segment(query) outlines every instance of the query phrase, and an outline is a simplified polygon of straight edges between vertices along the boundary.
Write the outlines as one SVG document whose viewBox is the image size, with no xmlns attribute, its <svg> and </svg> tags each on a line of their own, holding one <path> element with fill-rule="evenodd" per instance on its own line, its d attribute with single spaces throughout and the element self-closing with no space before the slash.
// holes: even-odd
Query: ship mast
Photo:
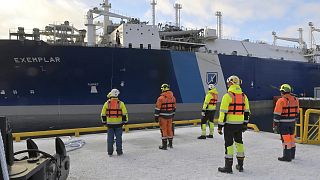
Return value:
<svg viewBox="0 0 320 180">
<path fill-rule="evenodd" d="M 176 3 L 174 4 L 175 12 L 175 17 L 176 23 L 176 27 L 179 27 L 180 29 L 180 12 L 182 8 L 182 5 L 178 3 Z"/>
<path fill-rule="evenodd" d="M 217 11 L 215 15 L 217 16 L 217 27 L 218 35 L 218 39 L 222 39 L 222 13 L 219 11 Z"/>
<path fill-rule="evenodd" d="M 155 7 L 157 4 L 156 0 L 154 0 L 151 2 L 152 8 L 152 24 L 154 27 L 155 23 Z"/>
</svg>

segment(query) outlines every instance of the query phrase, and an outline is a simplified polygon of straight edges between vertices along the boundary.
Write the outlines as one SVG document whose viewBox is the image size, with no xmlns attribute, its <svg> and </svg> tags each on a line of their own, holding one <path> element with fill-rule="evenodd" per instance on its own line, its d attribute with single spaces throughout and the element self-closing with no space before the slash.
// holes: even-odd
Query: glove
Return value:
<svg viewBox="0 0 320 180">
<path fill-rule="evenodd" d="M 243 123 L 242 128 L 242 132 L 245 132 L 247 129 L 247 123 Z"/>
<path fill-rule="evenodd" d="M 223 134 L 222 130 L 223 126 L 222 125 L 218 125 L 218 134 L 222 135 Z"/>
<path fill-rule="evenodd" d="M 201 116 L 204 117 L 205 117 L 205 112 L 207 111 L 203 110 L 202 109 Z"/>
<path fill-rule="evenodd" d="M 122 123 L 125 125 L 128 123 L 127 118 L 126 114 L 125 116 L 124 114 L 122 117 Z"/>
<path fill-rule="evenodd" d="M 106 125 L 106 116 L 101 116 L 101 120 L 103 125 Z"/>
<path fill-rule="evenodd" d="M 155 122 L 159 122 L 159 116 L 155 116 Z"/>
</svg>

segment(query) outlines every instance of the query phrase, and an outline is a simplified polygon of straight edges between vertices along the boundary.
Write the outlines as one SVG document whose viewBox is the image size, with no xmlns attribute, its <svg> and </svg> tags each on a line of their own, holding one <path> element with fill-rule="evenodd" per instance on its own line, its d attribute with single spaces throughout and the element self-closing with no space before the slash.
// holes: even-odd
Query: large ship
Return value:
<svg viewBox="0 0 320 180">
<path fill-rule="evenodd" d="M 0 114 L 9 117 L 12 123 L 14 131 L 26 131 L 97 126 L 100 122 L 100 111 L 108 92 L 113 88 L 120 89 L 120 99 L 126 103 L 129 113 L 130 123 L 148 122 L 153 121 L 154 104 L 160 92 L 161 83 L 169 83 L 178 103 L 175 119 L 192 119 L 199 118 L 203 100 L 209 83 L 215 84 L 220 94 L 220 101 L 223 94 L 227 92 L 225 81 L 231 75 L 238 75 L 243 81 L 242 87 L 251 102 L 251 122 L 256 123 L 260 129 L 268 131 L 272 130 L 272 117 L 273 97 L 279 95 L 278 87 L 283 83 L 287 83 L 293 86 L 295 95 L 310 97 L 320 96 L 320 66 L 317 53 L 320 47 L 313 45 L 307 49 L 306 44 L 303 40 L 301 28 L 299 38 L 290 38 L 280 37 L 273 33 L 274 40 L 281 39 L 299 43 L 299 48 L 277 46 L 261 42 L 242 41 L 222 39 L 221 34 L 221 13 L 217 11 L 218 28 L 214 29 L 181 30 L 179 19 L 180 4 L 175 5 L 177 17 L 176 24 L 156 25 L 154 20 L 150 25 L 135 18 L 128 17 L 110 12 L 110 5 L 108 0 L 104 0 L 101 8 L 90 9 L 87 13 L 87 30 L 79 30 L 72 26 L 67 21 L 62 24 L 51 24 L 43 30 L 33 29 L 32 33 L 26 33 L 22 27 L 15 32 L 10 32 L 10 40 L 0 40 Z M 94 22 L 94 14 L 105 17 L 103 22 Z M 103 27 L 103 34 L 97 38 L 96 28 Z M 112 23 L 109 17 L 120 18 L 120 23 Z M 40 36 L 47 36 L 47 42 L 40 40 Z M 310 23 L 311 32 L 318 30 Z M 152 5 L 154 11 L 156 4 L 153 0 Z"/>
</svg>

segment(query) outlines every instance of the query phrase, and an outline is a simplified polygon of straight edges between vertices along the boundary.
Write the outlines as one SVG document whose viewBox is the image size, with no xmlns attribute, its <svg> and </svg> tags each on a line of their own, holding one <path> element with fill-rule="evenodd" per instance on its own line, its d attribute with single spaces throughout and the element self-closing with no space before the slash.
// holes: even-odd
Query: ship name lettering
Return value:
<svg viewBox="0 0 320 180">
<path fill-rule="evenodd" d="M 15 57 L 13 58 L 14 62 L 15 63 L 61 63 L 61 58 L 59 57 Z"/>
</svg>

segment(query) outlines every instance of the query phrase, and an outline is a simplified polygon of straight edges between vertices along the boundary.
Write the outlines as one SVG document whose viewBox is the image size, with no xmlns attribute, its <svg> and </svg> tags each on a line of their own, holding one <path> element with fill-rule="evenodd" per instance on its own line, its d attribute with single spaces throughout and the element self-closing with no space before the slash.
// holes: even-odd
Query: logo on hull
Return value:
<svg viewBox="0 0 320 180">
<path fill-rule="evenodd" d="M 207 72 L 206 78 L 206 82 L 209 86 L 209 84 L 213 84 L 216 85 L 218 81 L 218 73 L 216 72 Z"/>
</svg>

